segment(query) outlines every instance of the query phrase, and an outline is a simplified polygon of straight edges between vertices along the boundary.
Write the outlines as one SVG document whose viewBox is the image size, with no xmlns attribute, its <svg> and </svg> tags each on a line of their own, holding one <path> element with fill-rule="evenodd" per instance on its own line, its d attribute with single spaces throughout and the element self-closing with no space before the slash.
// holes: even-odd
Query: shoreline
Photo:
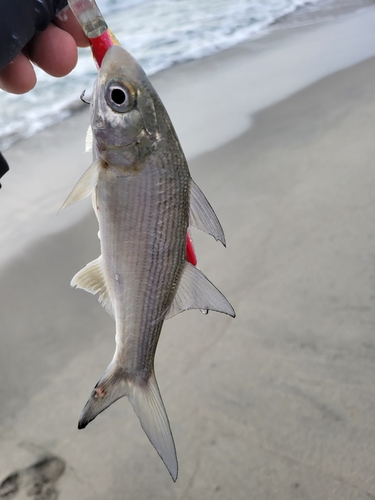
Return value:
<svg viewBox="0 0 375 500">
<path fill-rule="evenodd" d="M 297 500 L 301 499 L 363 500 L 374 495 L 375 345 L 373 336 L 375 291 L 373 247 L 375 222 L 374 189 L 375 57 L 334 73 L 253 114 L 251 129 L 249 115 L 261 102 L 248 100 L 239 111 L 247 128 L 233 135 L 230 118 L 233 90 L 226 83 L 246 67 L 248 88 L 254 89 L 252 50 L 241 47 L 202 64 L 192 64 L 158 76 L 163 101 L 170 103 L 171 113 L 184 114 L 188 106 L 201 127 L 179 132 L 183 146 L 187 148 L 192 176 L 213 206 L 226 232 L 227 250 L 199 231 L 193 233 L 200 268 L 235 306 L 236 320 L 217 314 L 188 311 L 165 323 L 156 355 L 156 373 L 175 438 L 180 467 L 179 481 L 174 484 L 142 431 L 128 401 L 118 401 L 81 432 L 76 429 L 78 416 L 92 389 L 113 355 L 115 326 L 94 296 L 69 287 L 71 276 L 98 255 L 97 225 L 89 201 L 72 207 L 56 219 L 55 214 L 65 195 L 88 165 L 89 156 L 83 153 L 86 113 L 79 115 L 66 126 L 56 125 L 11 152 L 19 163 L 28 162 L 28 172 L 14 164 L 5 178 L 0 200 L 6 191 L 11 207 L 6 223 L 38 234 L 22 252 L 14 249 L 21 232 L 10 236 L 6 243 L 14 254 L 0 270 L 1 333 L 0 338 L 0 443 L 0 480 L 50 454 L 65 460 L 66 470 L 56 484 L 60 500 L 90 500 L 134 498 L 141 500 L 158 497 L 168 500 L 248 500 L 249 495 L 259 500 Z M 218 147 L 206 148 L 205 140 L 212 141 L 211 121 L 217 119 L 217 94 L 223 98 L 226 135 Z M 289 61 L 281 58 L 280 46 L 289 41 L 272 36 L 260 50 L 256 63 L 272 49 L 280 68 Z M 209 76 L 217 78 L 218 93 L 204 100 L 212 86 Z M 321 32 L 309 27 L 306 32 L 317 43 L 322 43 Z M 55 228 L 60 217 L 66 217 L 66 229 Z M 202 98 L 202 75 L 207 89 Z"/>
<path fill-rule="evenodd" d="M 145 500 L 158 494 L 165 499 L 247 498 L 292 500 L 304 497 L 338 500 L 363 499 L 375 494 L 372 472 L 375 465 L 373 430 L 374 421 L 374 270 L 372 242 L 375 212 L 373 190 L 375 184 L 373 131 L 375 104 L 372 85 L 375 75 L 375 58 L 329 76 L 256 115 L 252 129 L 216 150 L 202 154 L 190 162 L 193 178 L 205 193 L 223 224 L 229 246 L 225 250 L 201 232 L 193 231 L 200 268 L 233 303 L 237 313 L 236 320 L 213 313 L 186 312 L 165 323 L 156 356 L 156 372 L 175 437 L 180 466 L 179 481 L 174 485 L 143 433 L 128 401 L 116 402 L 84 431 L 78 432 L 75 423 L 91 389 L 113 354 L 114 323 L 92 295 L 68 287 L 71 276 L 98 254 L 97 226 L 93 214 L 68 229 L 35 243 L 26 257 L 20 256 L 1 272 L 2 333 L 0 337 L 1 415 L 0 479 L 50 453 L 66 462 L 67 468 L 57 485 L 61 499 L 98 500 L 106 496 L 120 500 L 126 487 L 128 497 Z"/>
<path fill-rule="evenodd" d="M 366 9 L 366 15 L 362 12 L 355 12 L 352 17 L 345 16 L 333 22 L 324 22 L 318 25 L 273 31 L 260 39 L 246 42 L 207 58 L 176 66 L 152 76 L 151 80 L 163 101 L 172 119 L 186 156 L 190 160 L 229 142 L 247 131 L 256 113 L 284 99 L 329 74 L 354 64 L 375 54 L 375 35 L 372 27 L 375 23 L 375 7 Z M 85 136 L 89 121 L 89 112 L 83 109 L 72 116 L 11 147 L 5 154 L 11 168 L 3 179 L 3 187 L 0 193 L 0 208 L 2 215 L 0 226 L 3 242 L 0 248 L 0 267 L 10 260 L 13 255 L 24 252 L 28 245 L 44 235 L 58 232 L 80 220 L 91 210 L 89 202 L 83 202 L 55 217 L 61 205 L 79 178 L 91 163 L 91 155 L 83 153 Z M 36 155 L 33 162 L 28 161 L 29 154 Z M 200 130 L 199 123 L 204 123 L 204 133 Z M 58 158 L 54 151 L 59 150 Z"/>
<path fill-rule="evenodd" d="M 299 29 L 303 30 L 310 26 L 321 25 L 325 23 L 333 23 L 347 19 L 352 15 L 367 13 L 371 14 L 371 10 L 375 10 L 375 5 L 374 0 L 360 0 L 354 3 L 350 0 L 343 4 L 336 0 L 326 0 L 324 6 L 320 5 L 320 2 L 308 4 L 298 7 L 295 11 L 283 15 L 261 31 L 255 34 L 247 40 L 243 40 L 227 48 L 211 54 L 207 54 L 201 58 L 175 63 L 168 67 L 151 74 L 150 78 L 156 78 L 166 72 L 167 73 L 187 64 L 193 64 L 218 56 L 223 52 L 234 50 L 242 45 L 246 46 L 250 43 L 251 49 L 256 49 L 258 41 L 262 42 L 263 38 L 269 38 L 276 34 L 276 37 L 280 36 L 279 32 Z M 55 123 L 51 117 L 47 118 L 48 123 L 29 136 L 17 136 L 16 132 L 0 138 L 0 143 L 5 142 L 0 151 L 4 152 L 13 147 L 18 143 L 28 139 L 48 128 L 73 117 L 77 112 L 81 112 L 85 106 L 80 100 L 70 102 L 66 107 L 60 109 L 57 113 L 60 117 Z M 347 66 L 355 64 L 360 60 L 354 60 L 347 63 Z M 329 72 L 338 71 L 336 69 Z"/>
</svg>

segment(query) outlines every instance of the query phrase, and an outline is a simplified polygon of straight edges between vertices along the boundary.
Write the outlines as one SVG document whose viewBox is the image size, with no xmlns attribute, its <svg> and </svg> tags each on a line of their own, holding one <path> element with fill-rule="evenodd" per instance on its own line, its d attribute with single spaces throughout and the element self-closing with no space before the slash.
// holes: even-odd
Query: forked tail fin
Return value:
<svg viewBox="0 0 375 500">
<path fill-rule="evenodd" d="M 81 429 L 85 428 L 95 417 L 117 400 L 124 396 L 128 395 L 128 385 L 124 370 L 118 367 L 113 360 L 109 365 L 100 379 L 94 388 L 81 414 L 78 424 L 78 428 Z"/>
<path fill-rule="evenodd" d="M 178 465 L 175 446 L 167 415 L 160 393 L 154 373 L 153 372 L 147 381 L 140 384 L 133 382 L 129 382 L 129 391 L 128 398 L 131 403 L 144 431 L 166 466 L 173 480 L 176 481 L 178 473 Z"/>
<path fill-rule="evenodd" d="M 178 466 L 175 446 L 168 419 L 154 373 L 146 380 L 128 379 L 123 369 L 119 367 L 112 361 L 95 387 L 81 414 L 78 425 L 79 429 L 85 428 L 90 421 L 118 399 L 126 395 L 131 403 L 144 431 L 166 466 L 173 480 L 176 481 L 178 473 Z"/>
</svg>

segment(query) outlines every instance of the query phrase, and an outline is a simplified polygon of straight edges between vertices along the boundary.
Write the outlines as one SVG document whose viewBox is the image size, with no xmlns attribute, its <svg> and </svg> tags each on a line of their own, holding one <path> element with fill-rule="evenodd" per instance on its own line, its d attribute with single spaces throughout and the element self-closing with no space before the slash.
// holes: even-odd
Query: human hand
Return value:
<svg viewBox="0 0 375 500">
<path fill-rule="evenodd" d="M 42 69 L 47 73 L 55 77 L 61 77 L 66 75 L 72 71 L 77 62 L 77 47 L 85 47 L 89 46 L 89 42 L 78 22 L 70 9 L 66 8 L 51 22 L 46 30 L 35 34 L 31 41 L 25 46 L 22 52 L 17 55 L 13 61 L 0 71 L 0 88 L 8 92 L 16 94 L 22 94 L 31 90 L 36 85 L 36 75 L 31 61 Z"/>
</svg>

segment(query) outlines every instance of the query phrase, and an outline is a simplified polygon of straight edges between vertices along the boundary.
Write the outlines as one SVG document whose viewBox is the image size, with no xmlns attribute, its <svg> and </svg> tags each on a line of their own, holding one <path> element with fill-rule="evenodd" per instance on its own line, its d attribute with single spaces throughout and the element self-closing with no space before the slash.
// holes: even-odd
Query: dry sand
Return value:
<svg viewBox="0 0 375 500">
<path fill-rule="evenodd" d="M 53 236 L 44 237 L 8 263 L 0 276 L 1 331 L 0 342 L 0 478 L 31 464 L 48 453 L 65 460 L 65 472 L 54 476 L 60 500 L 138 499 L 279 499 L 343 500 L 375 498 L 375 350 L 374 333 L 375 267 L 374 260 L 375 194 L 375 92 L 375 59 L 370 59 L 325 78 L 254 116 L 252 128 L 223 146 L 195 157 L 190 163 L 192 175 L 214 207 L 226 231 L 228 246 L 226 251 L 203 234 L 194 233 L 200 268 L 226 295 L 238 312 L 235 320 L 212 312 L 206 317 L 193 310 L 165 322 L 156 357 L 156 372 L 176 441 L 180 468 L 178 482 L 174 484 L 143 432 L 127 400 L 117 402 L 81 432 L 76 429 L 78 416 L 91 390 L 112 357 L 114 346 L 114 324 L 92 296 L 69 288 L 70 276 L 98 254 L 97 225 L 92 215 Z M 44 157 L 54 137 L 59 139 L 55 162 L 74 155 L 80 126 L 84 136 L 85 114 L 77 116 L 22 144 L 23 153 L 12 150 L 9 156 L 29 155 L 31 162 L 38 162 L 38 146 L 45 141 Z M 252 60 L 241 47 L 210 59 L 211 64 L 221 65 L 224 77 L 229 63 L 251 74 Z M 175 69 L 183 75 L 191 71 L 197 78 L 206 61 Z M 67 147 L 62 138 L 62 130 L 71 137 Z M 26 498 L 21 490 L 16 499 Z M 230 91 L 222 96 L 230 101 Z M 202 119 L 201 134 L 207 122 Z M 168 71 L 158 79 L 168 78 Z"/>
</svg>

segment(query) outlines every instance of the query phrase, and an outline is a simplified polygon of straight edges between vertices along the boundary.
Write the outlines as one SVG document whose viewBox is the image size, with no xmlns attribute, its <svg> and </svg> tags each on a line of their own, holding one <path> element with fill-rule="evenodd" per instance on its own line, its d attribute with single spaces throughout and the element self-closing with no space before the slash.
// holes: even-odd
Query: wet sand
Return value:
<svg viewBox="0 0 375 500">
<path fill-rule="evenodd" d="M 180 471 L 175 485 L 145 436 L 127 399 L 119 400 L 82 431 L 76 429 L 79 414 L 92 389 L 113 355 L 114 345 L 114 324 L 92 295 L 68 287 L 74 273 L 98 255 L 97 224 L 91 214 L 73 226 L 38 240 L 0 271 L 1 330 L 0 341 L 0 478 L 29 466 L 48 454 L 65 461 L 65 470 L 49 474 L 60 499 L 230 499 L 375 499 L 375 350 L 374 333 L 375 267 L 374 263 L 375 191 L 375 100 L 374 95 L 375 59 L 370 59 L 325 78 L 252 116 L 252 127 L 230 141 L 190 160 L 191 174 L 211 202 L 226 231 L 227 250 L 202 233 L 194 232 L 200 268 L 231 301 L 237 312 L 236 320 L 212 312 L 207 316 L 192 310 L 165 322 L 156 357 L 156 373 L 176 442 Z M 22 152 L 9 152 L 14 157 L 28 154 L 32 163 L 52 149 L 54 136 L 60 142 L 54 157 L 74 155 L 80 126 L 84 137 L 86 119 L 83 113 L 22 144 Z M 241 47 L 212 59 L 224 73 L 237 64 L 246 65 L 251 77 L 251 57 L 237 57 Z M 208 106 L 200 115 L 203 136 L 213 108 Z M 199 63 L 173 70 L 180 75 L 190 71 L 199 76 Z M 70 138 L 71 153 L 62 139 L 63 129 Z M 23 481 L 16 500 L 26 494 Z M 45 147 L 39 152 L 35 140 Z"/>
</svg>

